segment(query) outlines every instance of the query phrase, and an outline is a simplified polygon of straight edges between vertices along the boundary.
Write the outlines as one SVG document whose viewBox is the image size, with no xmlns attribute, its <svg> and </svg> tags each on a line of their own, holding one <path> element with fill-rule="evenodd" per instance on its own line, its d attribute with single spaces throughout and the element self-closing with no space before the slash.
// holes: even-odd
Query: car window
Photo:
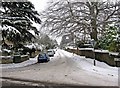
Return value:
<svg viewBox="0 0 120 88">
<path fill-rule="evenodd" d="M 48 54 L 46 54 L 44 55 L 48 58 L 49 57 Z"/>
<path fill-rule="evenodd" d="M 40 58 L 44 58 L 44 57 L 41 53 L 39 56 Z"/>
<path fill-rule="evenodd" d="M 48 55 L 44 54 L 45 57 L 48 57 L 46 56 Z"/>
<path fill-rule="evenodd" d="M 53 51 L 47 51 L 48 53 Z"/>
</svg>

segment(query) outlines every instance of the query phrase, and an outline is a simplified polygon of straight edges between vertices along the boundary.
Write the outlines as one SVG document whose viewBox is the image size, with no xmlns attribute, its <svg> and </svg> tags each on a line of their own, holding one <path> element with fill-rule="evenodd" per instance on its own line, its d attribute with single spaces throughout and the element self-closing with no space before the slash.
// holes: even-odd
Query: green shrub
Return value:
<svg viewBox="0 0 120 88">
<path fill-rule="evenodd" d="M 107 49 L 107 50 L 116 52 L 117 50 L 117 38 L 116 40 L 117 36 L 117 28 L 115 27 L 111 27 L 110 25 L 110 27 L 106 29 L 105 35 L 101 36 L 103 37 L 98 41 L 98 47 L 103 49 Z"/>
</svg>

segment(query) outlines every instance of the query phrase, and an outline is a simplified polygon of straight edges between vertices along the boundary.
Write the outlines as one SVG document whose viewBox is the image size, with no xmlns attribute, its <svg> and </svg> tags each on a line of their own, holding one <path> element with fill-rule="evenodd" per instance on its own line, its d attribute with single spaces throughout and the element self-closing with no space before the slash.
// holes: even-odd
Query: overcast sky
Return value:
<svg viewBox="0 0 120 88">
<path fill-rule="evenodd" d="M 43 11 L 43 9 L 44 11 L 46 7 L 47 9 L 47 2 L 51 0 L 27 0 L 30 1 L 34 4 L 35 8 L 35 10 L 37 10 L 39 12 Z M 60 37 L 56 39 L 58 43 L 59 44 L 60 44 L 61 38 L 62 37 Z M 40 25 L 35 25 L 38 29 L 39 27 L 38 26 Z M 49 36 L 53 38 L 52 39 L 56 37 L 51 36 Z"/>
<path fill-rule="evenodd" d="M 46 8 L 47 6 L 47 2 L 50 0 L 28 0 L 30 1 L 34 4 L 35 8 L 38 12 L 40 12 Z"/>
</svg>

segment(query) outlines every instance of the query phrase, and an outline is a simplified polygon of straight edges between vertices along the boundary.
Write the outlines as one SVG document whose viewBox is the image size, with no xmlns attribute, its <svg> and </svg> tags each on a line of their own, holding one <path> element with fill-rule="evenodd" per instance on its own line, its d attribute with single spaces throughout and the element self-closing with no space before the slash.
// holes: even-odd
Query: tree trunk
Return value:
<svg viewBox="0 0 120 88">
<path fill-rule="evenodd" d="M 92 30 L 92 31 L 90 35 L 91 37 L 92 40 L 93 38 L 96 42 L 98 40 L 97 37 L 97 32 L 96 21 L 94 19 L 92 22 L 91 20 L 91 24 L 92 28 L 91 26 Z"/>
<path fill-rule="evenodd" d="M 97 10 L 95 6 L 95 4 L 98 4 L 94 2 L 90 3 L 93 4 L 89 6 L 90 13 L 91 17 L 91 34 L 90 32 L 91 39 L 95 39 L 93 40 L 97 41 L 97 27 L 96 23 L 97 19 L 97 12 L 96 14 Z"/>
</svg>

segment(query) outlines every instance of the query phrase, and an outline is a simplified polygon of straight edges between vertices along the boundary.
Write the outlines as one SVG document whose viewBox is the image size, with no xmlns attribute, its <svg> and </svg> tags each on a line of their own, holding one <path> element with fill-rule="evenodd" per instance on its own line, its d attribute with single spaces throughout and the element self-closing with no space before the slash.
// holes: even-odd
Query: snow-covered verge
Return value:
<svg viewBox="0 0 120 88">
<path fill-rule="evenodd" d="M 116 67 L 112 67 L 103 62 L 97 61 L 96 59 L 96 66 L 94 66 L 93 61 L 94 63 L 93 59 L 89 58 L 85 58 L 84 56 L 80 56 L 72 53 L 66 52 L 68 51 L 61 50 L 67 57 L 72 58 L 72 60 L 76 62 L 77 66 L 78 67 L 83 69 L 84 70 L 91 72 L 97 73 L 101 75 L 110 76 L 114 76 L 112 77 L 118 78 L 118 69 L 120 68 Z"/>
</svg>

